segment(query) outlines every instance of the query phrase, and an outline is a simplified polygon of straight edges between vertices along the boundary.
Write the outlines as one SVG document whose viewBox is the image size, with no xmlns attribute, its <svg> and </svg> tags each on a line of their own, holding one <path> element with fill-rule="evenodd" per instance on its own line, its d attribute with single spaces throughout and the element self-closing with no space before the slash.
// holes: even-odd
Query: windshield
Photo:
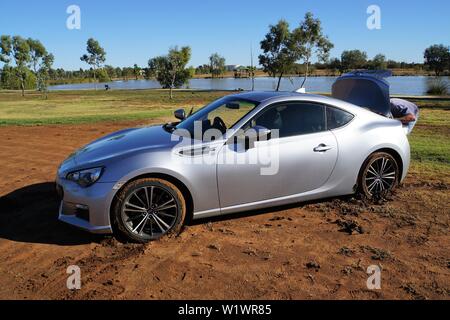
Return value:
<svg viewBox="0 0 450 320">
<path fill-rule="evenodd" d="M 225 97 L 215 101 L 196 112 L 176 126 L 176 129 L 183 129 L 188 131 L 193 138 L 198 139 L 202 139 L 196 136 L 200 133 L 202 138 L 208 129 L 217 129 L 221 134 L 225 134 L 226 130 L 232 127 L 249 112 L 258 106 L 259 102 L 242 99 L 238 99 L 234 97 Z"/>
</svg>

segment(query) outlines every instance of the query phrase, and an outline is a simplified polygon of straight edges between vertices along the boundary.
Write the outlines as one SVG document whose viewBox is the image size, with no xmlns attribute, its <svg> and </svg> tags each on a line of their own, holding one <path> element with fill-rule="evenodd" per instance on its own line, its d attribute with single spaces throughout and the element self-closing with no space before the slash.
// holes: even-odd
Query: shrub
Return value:
<svg viewBox="0 0 450 320">
<path fill-rule="evenodd" d="M 427 90 L 427 94 L 434 95 L 448 95 L 449 93 L 449 85 L 447 81 L 446 81 L 442 78 L 436 78 L 428 82 L 427 86 L 428 86 Z"/>
</svg>

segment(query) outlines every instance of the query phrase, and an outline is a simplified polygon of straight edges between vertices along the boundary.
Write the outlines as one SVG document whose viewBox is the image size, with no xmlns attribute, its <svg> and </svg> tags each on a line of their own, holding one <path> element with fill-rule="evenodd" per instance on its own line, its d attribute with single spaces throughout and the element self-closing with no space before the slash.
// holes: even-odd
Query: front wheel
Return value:
<svg viewBox="0 0 450 320">
<path fill-rule="evenodd" d="M 151 178 L 146 178 L 134 181 L 125 186 L 119 193 L 112 212 L 114 224 L 118 232 L 131 240 L 142 243 L 158 239 L 170 233 L 177 233 L 181 230 L 186 214 L 186 207 L 184 198 L 180 190 L 173 184 L 163 179 Z"/>
<path fill-rule="evenodd" d="M 359 178 L 359 183 L 358 183 L 360 192 L 369 199 L 382 196 L 397 186 L 400 180 L 398 163 L 390 154 L 383 152 L 376 152 L 369 157 L 363 164 Z"/>
</svg>

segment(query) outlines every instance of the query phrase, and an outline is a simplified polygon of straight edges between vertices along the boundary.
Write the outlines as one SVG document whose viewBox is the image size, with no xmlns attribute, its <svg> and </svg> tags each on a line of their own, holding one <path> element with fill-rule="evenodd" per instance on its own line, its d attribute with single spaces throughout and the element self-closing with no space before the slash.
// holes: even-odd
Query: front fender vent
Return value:
<svg viewBox="0 0 450 320">
<path fill-rule="evenodd" d="M 178 152 L 179 155 L 184 156 L 190 157 L 201 156 L 206 154 L 210 154 L 215 151 L 215 148 L 212 148 L 208 146 L 204 146 L 200 147 L 194 147 L 183 149 Z"/>
</svg>

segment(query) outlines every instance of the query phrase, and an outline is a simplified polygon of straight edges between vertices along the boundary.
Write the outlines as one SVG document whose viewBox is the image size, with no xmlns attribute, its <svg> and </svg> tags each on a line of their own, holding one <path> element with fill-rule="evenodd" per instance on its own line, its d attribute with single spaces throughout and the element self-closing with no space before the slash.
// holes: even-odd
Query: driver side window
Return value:
<svg viewBox="0 0 450 320">
<path fill-rule="evenodd" d="M 269 107 L 251 121 L 251 127 L 258 126 L 262 126 L 272 130 L 279 130 L 279 138 L 315 133 L 325 131 L 326 130 L 325 106 L 320 104 L 305 102 L 289 102 L 285 103 L 280 103 Z"/>
</svg>

